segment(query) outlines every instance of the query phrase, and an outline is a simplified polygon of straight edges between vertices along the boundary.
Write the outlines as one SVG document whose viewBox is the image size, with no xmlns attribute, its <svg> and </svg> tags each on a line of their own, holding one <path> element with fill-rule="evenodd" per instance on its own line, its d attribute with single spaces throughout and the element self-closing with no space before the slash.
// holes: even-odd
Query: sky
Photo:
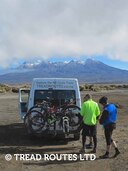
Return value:
<svg viewBox="0 0 128 171">
<path fill-rule="evenodd" d="M 67 60 L 67 56 L 74 59 L 79 60 L 85 57 L 98 59 L 103 62 L 112 66 L 121 68 L 126 69 L 128 68 L 128 18 L 127 20 L 128 12 L 128 0 L 113 0 L 109 1 L 105 0 L 0 0 L 0 67 L 7 67 L 10 65 L 15 64 L 15 65 L 21 61 L 28 60 L 34 57 L 39 58 L 43 60 L 54 60 L 58 61 Z"/>
</svg>

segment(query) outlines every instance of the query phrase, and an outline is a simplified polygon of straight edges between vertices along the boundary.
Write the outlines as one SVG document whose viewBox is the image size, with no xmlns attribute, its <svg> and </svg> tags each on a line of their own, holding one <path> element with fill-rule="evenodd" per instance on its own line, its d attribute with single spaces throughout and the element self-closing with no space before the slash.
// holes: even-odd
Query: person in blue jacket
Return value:
<svg viewBox="0 0 128 171">
<path fill-rule="evenodd" d="M 104 128 L 104 132 L 107 146 L 106 151 L 107 152 L 103 155 L 99 157 L 102 158 L 109 158 L 109 155 L 110 147 L 112 144 L 115 149 L 115 155 L 112 157 L 115 157 L 120 154 L 120 152 L 115 141 L 112 139 L 112 135 L 113 131 L 116 127 L 116 120 L 117 110 L 115 105 L 111 103 L 108 103 L 108 98 L 104 96 L 105 97 L 103 97 L 99 99 L 99 103 L 103 106 L 103 112 L 99 120 L 99 122 Z"/>
</svg>

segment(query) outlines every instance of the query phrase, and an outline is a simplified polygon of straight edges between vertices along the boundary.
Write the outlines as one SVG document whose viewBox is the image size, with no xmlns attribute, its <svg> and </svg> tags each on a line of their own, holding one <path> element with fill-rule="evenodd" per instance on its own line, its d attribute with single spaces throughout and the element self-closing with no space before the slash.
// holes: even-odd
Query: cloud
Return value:
<svg viewBox="0 0 128 171">
<path fill-rule="evenodd" d="M 6 66 L 11 63 L 19 59 L 27 59 L 31 57 L 36 56 L 45 59 L 47 59 L 55 55 L 60 57 L 71 56 L 79 57 L 84 55 L 88 56 L 97 55 L 104 55 L 110 58 L 118 60 L 128 61 L 128 47 L 127 49 L 128 41 L 128 23 L 127 19 L 128 13 L 127 6 L 128 8 L 128 0 L 114 0 L 110 1 L 102 0 L 80 0 L 82 1 L 74 0 L 15 0 L 1 0 L 0 11 L 0 62 L 1 66 Z"/>
</svg>

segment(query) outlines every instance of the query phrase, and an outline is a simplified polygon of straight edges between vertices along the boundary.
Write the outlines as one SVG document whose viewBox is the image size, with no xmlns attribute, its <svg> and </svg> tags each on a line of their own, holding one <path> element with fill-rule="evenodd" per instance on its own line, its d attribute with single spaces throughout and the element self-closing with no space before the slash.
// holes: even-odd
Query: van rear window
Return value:
<svg viewBox="0 0 128 171">
<path fill-rule="evenodd" d="M 60 107 L 66 104 L 76 104 L 76 97 L 75 90 L 36 90 L 35 93 L 34 98 L 35 96 L 34 101 L 34 105 L 37 104 L 41 103 L 43 100 L 48 101 L 49 101 L 54 105 L 58 107 Z"/>
<path fill-rule="evenodd" d="M 20 93 L 21 98 L 21 102 L 26 102 L 27 103 L 28 102 L 28 98 L 29 96 L 30 90 L 26 90 L 28 89 L 24 90 L 21 90 Z"/>
</svg>

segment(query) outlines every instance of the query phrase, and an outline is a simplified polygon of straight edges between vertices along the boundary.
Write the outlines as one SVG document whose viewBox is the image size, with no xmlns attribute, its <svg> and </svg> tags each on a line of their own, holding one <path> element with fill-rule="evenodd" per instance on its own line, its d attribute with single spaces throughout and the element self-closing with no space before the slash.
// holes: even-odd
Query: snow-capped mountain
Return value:
<svg viewBox="0 0 128 171">
<path fill-rule="evenodd" d="M 28 61 L 22 62 L 24 63 L 20 65 L 16 68 L 14 68 L 18 70 L 19 68 L 19 70 L 24 69 L 22 70 L 26 69 L 24 70 L 29 69 L 33 69 L 37 66 L 41 64 L 39 63 L 43 62 L 41 60 L 38 60 L 34 61 Z"/>
<path fill-rule="evenodd" d="M 128 82 L 128 71 L 115 68 L 107 65 L 99 61 L 97 61 L 92 59 L 88 59 L 85 61 L 76 61 L 74 60 L 62 62 L 55 62 L 43 61 L 25 62 L 14 70 L 13 71 L 12 73 L 5 74 L 0 76 L 0 82 L 5 83 L 29 83 L 31 82 L 33 78 L 44 77 L 55 77 L 59 78 L 60 77 L 68 77 L 78 78 L 79 82 L 89 82 L 93 83 L 110 82 L 117 83 Z"/>
</svg>

